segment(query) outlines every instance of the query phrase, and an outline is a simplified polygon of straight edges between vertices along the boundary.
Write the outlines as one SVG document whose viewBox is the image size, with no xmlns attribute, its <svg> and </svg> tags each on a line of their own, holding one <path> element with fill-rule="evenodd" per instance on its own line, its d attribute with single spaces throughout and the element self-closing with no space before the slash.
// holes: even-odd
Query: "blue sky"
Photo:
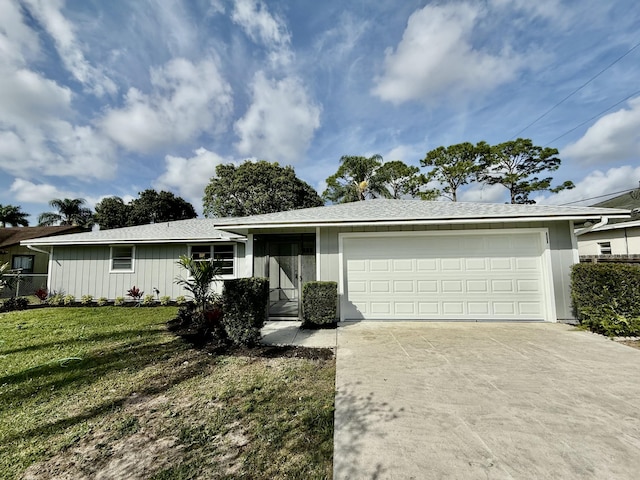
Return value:
<svg viewBox="0 0 640 480">
<path fill-rule="evenodd" d="M 518 135 L 559 149 L 563 164 L 554 178 L 576 182 L 576 190 L 536 197 L 539 202 L 564 203 L 638 186 L 640 172 L 640 47 L 628 52 L 640 42 L 640 4 L 634 0 L 591 0 L 380 1 L 135 0 L 7 0 L 0 2 L 0 203 L 19 205 L 32 214 L 31 225 L 53 197 L 83 197 L 92 206 L 104 196 L 117 195 L 128 200 L 146 188 L 167 189 L 187 199 L 200 211 L 203 191 L 218 164 L 259 158 L 294 166 L 298 175 L 322 193 L 325 178 L 336 171 L 341 155 L 382 155 L 385 160 L 401 160 L 416 166 L 430 149 L 466 141 L 500 143 Z M 462 201 L 506 201 L 505 188 L 470 185 L 460 195 Z M 605 68 L 601 74 L 529 128 L 520 131 Z"/>
</svg>

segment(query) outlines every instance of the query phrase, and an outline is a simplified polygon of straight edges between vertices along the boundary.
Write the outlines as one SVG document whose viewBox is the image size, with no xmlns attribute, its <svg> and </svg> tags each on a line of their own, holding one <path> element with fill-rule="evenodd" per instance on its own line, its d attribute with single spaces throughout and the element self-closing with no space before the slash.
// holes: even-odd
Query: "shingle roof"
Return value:
<svg viewBox="0 0 640 480">
<path fill-rule="evenodd" d="M 243 217 L 207 219 L 194 219 L 100 231 L 32 240 L 24 243 L 37 245 L 130 243 L 177 243 L 218 240 L 244 240 L 242 236 L 226 231 L 256 227 L 277 227 L 335 225 L 347 224 L 352 225 L 399 224 L 407 222 L 443 223 L 452 222 L 507 221 L 526 221 L 555 219 L 572 220 L 598 219 L 603 216 L 628 217 L 629 210 L 569 206 L 492 204 L 487 203 L 433 202 L 414 200 L 390 200 L 378 199 L 369 201 L 310 208 Z"/>
<path fill-rule="evenodd" d="M 25 227 L 12 227 L 0 228 L 0 247 L 6 247 L 19 244 L 21 241 L 26 240 L 52 236 L 75 232 L 83 231 L 83 228 L 76 226 L 70 226 L 47 226 Z"/>
<path fill-rule="evenodd" d="M 77 234 L 35 239 L 24 242 L 25 244 L 40 245 L 87 244 L 141 243 L 177 243 L 211 241 L 227 241 L 236 239 L 240 240 L 245 238 L 239 235 L 216 229 L 213 219 L 190 219 L 185 220 L 96 231 Z"/>
<path fill-rule="evenodd" d="M 571 206 L 471 203 L 442 201 L 396 200 L 377 199 L 368 201 L 334 205 L 243 217 L 216 219 L 216 226 L 220 228 L 235 226 L 262 226 L 296 224 L 339 224 L 343 223 L 356 224 L 395 223 L 414 221 L 431 221 L 444 222 L 448 220 L 491 220 L 502 221 L 508 219 L 522 220 L 560 218 L 577 220 L 599 218 L 603 216 L 629 216 L 629 210 Z"/>
</svg>

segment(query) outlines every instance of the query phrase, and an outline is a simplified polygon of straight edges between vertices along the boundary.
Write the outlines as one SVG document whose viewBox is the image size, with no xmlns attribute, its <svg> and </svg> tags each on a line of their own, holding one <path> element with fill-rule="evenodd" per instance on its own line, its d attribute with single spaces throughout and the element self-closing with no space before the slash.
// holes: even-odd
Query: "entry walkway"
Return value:
<svg viewBox="0 0 640 480">
<path fill-rule="evenodd" d="M 334 480 L 380 479 L 637 479 L 640 469 L 640 350 L 561 324 L 539 323 L 517 323 L 346 322 L 338 327 L 334 460 Z"/>
<path fill-rule="evenodd" d="M 300 329 L 301 321 L 268 321 L 262 329 L 262 343 L 269 345 L 288 345 L 319 348 L 335 348 L 337 343 L 337 329 Z"/>
</svg>

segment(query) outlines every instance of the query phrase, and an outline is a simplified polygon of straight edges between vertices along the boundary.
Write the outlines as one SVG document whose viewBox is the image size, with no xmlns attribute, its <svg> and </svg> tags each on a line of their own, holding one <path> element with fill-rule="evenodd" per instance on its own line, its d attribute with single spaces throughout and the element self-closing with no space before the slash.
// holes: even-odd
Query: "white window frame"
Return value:
<svg viewBox="0 0 640 480">
<path fill-rule="evenodd" d="M 135 267 L 136 249 L 135 245 L 118 244 L 118 245 L 110 245 L 109 268 L 109 273 L 119 274 L 120 273 L 135 273 Z M 113 264 L 114 256 L 113 256 L 115 248 L 131 248 L 131 269 L 114 269 Z"/>
<path fill-rule="evenodd" d="M 219 276 L 220 279 L 230 279 L 237 278 L 238 265 L 237 248 L 237 244 L 232 242 L 217 242 L 213 243 L 195 244 L 188 246 L 188 256 L 191 257 L 192 255 L 192 247 L 199 247 L 208 246 L 210 250 L 210 258 L 214 258 L 214 250 L 216 246 L 229 245 L 233 247 L 233 274 L 224 274 Z"/>
<path fill-rule="evenodd" d="M 611 242 L 609 241 L 605 241 L 603 242 L 598 242 L 598 247 L 599 255 L 611 255 L 612 253 L 612 249 Z"/>
</svg>

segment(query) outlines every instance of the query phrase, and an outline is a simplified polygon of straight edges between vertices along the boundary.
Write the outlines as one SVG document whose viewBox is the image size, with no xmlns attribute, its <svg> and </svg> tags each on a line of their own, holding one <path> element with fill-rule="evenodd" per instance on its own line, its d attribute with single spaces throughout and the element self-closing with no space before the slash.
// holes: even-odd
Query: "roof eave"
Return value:
<svg viewBox="0 0 640 480">
<path fill-rule="evenodd" d="M 397 225 L 432 225 L 436 224 L 489 223 L 548 221 L 576 221 L 600 219 L 604 214 L 598 213 L 599 214 L 581 215 L 571 215 L 553 216 L 549 215 L 539 216 L 497 217 L 477 217 L 426 219 L 402 220 L 377 220 L 345 221 L 339 220 L 333 221 L 285 222 L 260 223 L 238 224 L 217 224 L 215 229 L 224 230 L 243 230 L 261 228 L 288 228 L 311 227 L 338 227 L 371 226 L 382 225 L 386 226 Z M 607 217 L 612 218 L 627 218 L 628 214 L 608 214 Z"/>
<path fill-rule="evenodd" d="M 45 245 L 60 246 L 83 245 L 113 245 L 120 244 L 124 245 L 157 244 L 207 243 L 216 242 L 245 242 L 246 238 L 241 235 L 233 235 L 228 237 L 204 238 L 156 239 L 101 239 L 67 240 L 63 241 L 52 239 L 48 241 L 38 240 L 29 240 L 20 242 L 20 244 L 25 246 L 30 245 Z"/>
</svg>

